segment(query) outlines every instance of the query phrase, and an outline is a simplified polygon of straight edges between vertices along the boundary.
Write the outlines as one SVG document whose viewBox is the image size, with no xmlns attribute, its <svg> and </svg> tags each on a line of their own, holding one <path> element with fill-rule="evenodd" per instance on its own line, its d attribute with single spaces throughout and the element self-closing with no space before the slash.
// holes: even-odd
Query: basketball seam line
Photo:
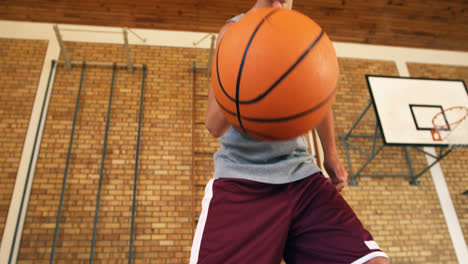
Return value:
<svg viewBox="0 0 468 264">
<path fill-rule="evenodd" d="M 247 121 L 262 123 L 266 123 L 281 122 L 287 121 L 301 117 L 310 113 L 316 110 L 328 102 L 333 96 L 336 93 L 337 89 L 335 88 L 323 101 L 311 108 L 299 113 L 289 116 L 282 117 L 276 118 L 263 118 L 253 117 L 241 116 L 241 118 Z M 227 113 L 234 116 L 238 115 L 236 113 L 231 111 L 224 106 L 216 99 L 217 102 L 220 107 Z"/>
<path fill-rule="evenodd" d="M 266 15 L 258 25 L 252 34 L 246 48 L 245 48 L 238 74 L 236 86 L 236 96 L 235 100 L 237 113 L 232 112 L 227 109 L 216 99 L 219 105 L 227 112 L 232 115 L 236 115 L 240 126 L 245 134 L 248 134 L 246 129 L 242 123 L 242 118 L 248 121 L 261 122 L 280 122 L 298 118 L 314 111 L 330 100 L 337 90 L 335 89 L 326 99 L 310 109 L 294 115 L 286 117 L 270 119 L 253 118 L 247 117 L 242 117 L 240 111 L 240 104 L 249 104 L 257 102 L 261 100 L 280 84 L 284 78 L 290 74 L 296 67 L 307 55 L 320 40 L 324 34 L 324 30 L 322 28 L 320 33 L 317 37 L 292 66 L 266 91 L 255 99 L 247 101 L 241 101 L 239 97 L 240 91 L 240 83 L 242 72 L 248 52 L 253 40 L 261 26 L 263 25 L 266 20 L 279 10 L 276 9 Z M 234 101 L 234 99 L 227 93 L 222 84 L 219 72 L 219 51 L 221 46 L 220 42 L 216 56 L 216 67 L 218 82 L 223 92 L 229 100 Z"/>
<path fill-rule="evenodd" d="M 249 101 L 244 101 L 243 104 L 249 104 L 257 102 L 264 98 L 267 95 L 275 88 L 277 87 L 282 80 L 288 76 L 290 72 L 292 72 L 295 68 L 307 55 L 318 42 L 322 37 L 324 33 L 323 28 L 321 32 L 319 35 L 310 46 L 299 58 L 275 83 L 267 90 L 262 94 L 256 98 Z"/>
<path fill-rule="evenodd" d="M 324 35 L 324 30 L 322 29 L 320 33 L 317 37 L 298 59 L 276 82 L 268 89 L 262 94 L 253 99 L 243 101 L 239 100 L 239 104 L 250 104 L 258 102 L 271 92 L 288 74 L 300 63 Z M 231 97 L 226 91 L 223 86 L 220 78 L 218 62 L 219 52 L 220 48 L 218 48 L 216 59 L 217 65 L 217 72 L 218 82 L 223 92 L 228 99 L 236 103 L 236 98 Z M 243 63 L 245 58 L 246 54 L 244 54 Z M 247 50 L 250 45 L 250 41 L 249 43 Z M 238 78 L 238 83 L 240 80 L 238 76 Z"/>
<path fill-rule="evenodd" d="M 216 59 L 216 67 L 218 83 L 221 89 L 227 98 L 234 102 L 236 101 L 236 99 L 230 96 L 226 91 L 223 86 L 220 78 L 219 69 L 219 52 L 221 48 L 222 39 L 217 50 Z M 266 21 L 266 19 L 274 13 L 278 11 L 279 10 L 275 10 L 271 12 L 266 16 L 265 16 L 261 22 L 257 27 L 252 35 L 248 45 L 250 45 L 250 43 L 253 37 L 258 30 L 261 25 Z M 245 101 L 240 101 L 241 104 L 245 103 L 243 102 Z"/>
<path fill-rule="evenodd" d="M 237 116 L 239 124 L 243 131 L 247 134 L 247 132 L 242 123 L 240 111 L 240 97 L 239 99 L 240 91 L 240 82 L 244 65 L 248 51 L 253 41 L 253 40 L 261 26 L 263 25 L 267 18 L 268 18 L 278 11 L 278 9 L 275 9 L 266 15 L 262 20 L 257 26 L 255 30 L 252 34 L 246 48 L 245 47 L 244 53 L 238 73 L 238 76 L 236 86 L 236 106 Z"/>
</svg>

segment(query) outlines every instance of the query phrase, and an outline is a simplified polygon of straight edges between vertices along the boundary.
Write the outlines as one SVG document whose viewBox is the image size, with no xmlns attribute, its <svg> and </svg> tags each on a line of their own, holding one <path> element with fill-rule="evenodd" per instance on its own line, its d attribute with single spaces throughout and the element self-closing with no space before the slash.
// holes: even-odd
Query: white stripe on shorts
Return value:
<svg viewBox="0 0 468 264">
<path fill-rule="evenodd" d="M 213 184 L 214 180 L 212 178 L 206 185 L 204 197 L 202 201 L 202 209 L 197 226 L 194 236 L 192 247 L 191 251 L 190 264 L 196 264 L 198 261 L 199 253 L 203 234 L 207 218 L 210 203 L 213 196 Z"/>
<path fill-rule="evenodd" d="M 377 257 L 382 257 L 389 258 L 384 252 L 380 251 L 374 251 L 376 252 L 372 252 L 357 260 L 351 263 L 352 264 L 361 264 L 365 263 L 370 260 Z"/>
<path fill-rule="evenodd" d="M 369 249 L 374 250 L 380 250 L 380 248 L 376 242 L 372 240 L 370 241 L 364 241 L 364 242 Z"/>
</svg>

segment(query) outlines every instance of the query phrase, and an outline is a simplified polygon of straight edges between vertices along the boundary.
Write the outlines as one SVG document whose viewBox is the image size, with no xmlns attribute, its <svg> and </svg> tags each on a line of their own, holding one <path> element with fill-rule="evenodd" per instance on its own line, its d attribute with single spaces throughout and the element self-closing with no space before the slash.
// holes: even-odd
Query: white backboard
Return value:
<svg viewBox="0 0 468 264">
<path fill-rule="evenodd" d="M 434 141 L 431 133 L 432 123 L 432 119 L 435 115 L 443 110 L 456 106 L 463 106 L 468 107 L 468 92 L 465 83 L 461 80 L 447 80 L 398 77 L 367 75 L 367 80 L 374 107 L 384 140 L 386 144 L 395 145 L 421 145 L 425 146 L 444 145 L 448 144 L 446 140 L 438 141 Z M 466 136 L 462 144 L 468 144 L 468 134 Z M 448 124 L 455 120 L 447 120 Z"/>
</svg>

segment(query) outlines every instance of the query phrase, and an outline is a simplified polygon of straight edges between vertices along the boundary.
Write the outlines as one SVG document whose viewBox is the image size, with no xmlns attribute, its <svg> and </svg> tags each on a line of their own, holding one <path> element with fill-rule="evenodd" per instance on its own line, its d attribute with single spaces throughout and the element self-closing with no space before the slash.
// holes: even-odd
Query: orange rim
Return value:
<svg viewBox="0 0 468 264">
<path fill-rule="evenodd" d="M 441 111 L 435 115 L 432 119 L 433 128 L 431 130 L 431 134 L 434 141 L 441 141 L 444 139 L 440 136 L 439 130 L 448 129 L 446 128 L 452 127 L 463 122 L 468 116 L 468 108 L 467 108 L 463 106 L 454 106 Z M 445 113 L 449 111 L 456 110 L 456 109 L 460 109 L 465 110 L 465 115 L 464 115 L 459 119 L 451 123 L 448 123 L 448 122 L 444 125 L 437 125 L 435 122 L 436 118 L 440 115 Z M 446 121 L 445 117 L 444 118 Z"/>
<path fill-rule="evenodd" d="M 434 126 L 433 130 L 438 130 L 445 129 L 452 126 L 462 122 L 465 120 L 468 115 L 468 110 L 466 107 L 462 106 L 454 106 L 441 111 L 434 116 L 432 120 L 433 128 Z M 449 111 L 455 110 L 456 109 L 461 109 L 465 110 L 465 115 L 458 120 L 451 123 L 449 123 L 445 125 L 439 125 L 435 124 L 435 120 L 439 115 Z"/>
</svg>

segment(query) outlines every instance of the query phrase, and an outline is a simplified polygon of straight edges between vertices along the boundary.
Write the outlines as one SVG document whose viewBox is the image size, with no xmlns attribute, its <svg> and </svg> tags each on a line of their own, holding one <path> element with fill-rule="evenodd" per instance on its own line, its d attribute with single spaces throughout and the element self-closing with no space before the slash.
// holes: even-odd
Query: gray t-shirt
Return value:
<svg viewBox="0 0 468 264">
<path fill-rule="evenodd" d="M 252 138 L 240 132 L 232 126 L 224 135 L 219 138 L 221 145 L 220 149 L 214 154 L 214 178 L 230 178 L 245 179 L 263 183 L 280 184 L 297 181 L 320 171 L 317 165 L 314 163 L 312 155 L 307 150 L 307 143 L 304 136 L 289 140 L 279 141 L 263 141 Z"/>
<path fill-rule="evenodd" d="M 261 141 L 239 132 L 236 128 L 232 127 L 219 139 L 221 146 L 214 156 L 214 178 L 230 178 L 245 179 L 264 183 L 279 184 L 293 182 L 304 178 L 320 171 L 317 165 L 314 163 L 312 155 L 307 150 L 307 143 L 304 136 L 293 139 L 281 141 Z M 241 14 L 229 20 L 228 22 L 236 22 L 245 15 Z"/>
</svg>

